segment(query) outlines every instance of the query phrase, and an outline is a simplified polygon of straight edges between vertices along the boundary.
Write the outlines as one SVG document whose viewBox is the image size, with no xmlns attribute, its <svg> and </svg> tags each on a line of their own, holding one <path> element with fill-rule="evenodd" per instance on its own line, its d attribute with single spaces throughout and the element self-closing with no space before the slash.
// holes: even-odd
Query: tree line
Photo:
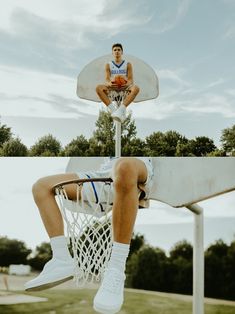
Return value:
<svg viewBox="0 0 235 314">
<path fill-rule="evenodd" d="M 200 136 L 193 139 L 189 139 L 177 132 L 172 130 L 165 132 L 155 131 L 144 139 L 137 137 L 137 132 L 135 122 L 132 118 L 130 113 L 125 121 L 122 125 L 122 156 L 176 156 L 180 157 L 187 156 L 235 156 L 235 124 L 230 128 L 223 129 L 220 140 L 222 148 L 216 147 L 213 140 L 205 136 Z M 58 139 L 50 134 L 43 136 L 36 141 L 35 144 L 28 148 L 19 137 L 14 137 L 12 133 L 11 128 L 6 125 L 0 125 L 0 156 L 85 156 L 114 156 L 115 143 L 114 145 L 115 129 L 114 124 L 110 114 L 105 111 L 101 110 L 98 117 L 93 134 L 90 139 L 86 139 L 84 135 L 80 135 L 73 139 L 68 144 L 63 147 Z"/>
<path fill-rule="evenodd" d="M 168 254 L 160 248 L 154 247 L 147 244 L 143 235 L 139 234 L 134 234 L 132 238 L 129 257 L 127 262 L 126 273 L 127 277 L 126 286 L 131 288 L 192 295 L 193 266 L 193 248 L 191 244 L 185 240 L 178 242 L 173 246 Z M 228 245 L 221 240 L 217 240 L 206 249 L 205 254 L 205 296 L 220 299 L 235 300 L 235 240 Z M 52 258 L 50 243 L 44 242 L 37 247 L 33 255 L 31 249 L 27 248 L 26 244 L 22 241 L 0 237 L 0 267 L 3 269 L 11 264 L 28 264 L 34 269 L 40 271 L 46 262 Z"/>
</svg>

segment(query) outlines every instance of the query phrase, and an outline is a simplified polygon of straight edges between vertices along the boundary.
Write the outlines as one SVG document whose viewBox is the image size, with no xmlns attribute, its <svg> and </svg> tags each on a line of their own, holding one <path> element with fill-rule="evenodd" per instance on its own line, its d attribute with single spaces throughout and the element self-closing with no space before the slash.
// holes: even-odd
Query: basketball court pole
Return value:
<svg viewBox="0 0 235 314">
<path fill-rule="evenodd" d="M 121 122 L 115 121 L 115 157 L 120 157 L 121 155 Z"/>
<path fill-rule="evenodd" d="M 194 238 L 193 261 L 193 314 L 204 314 L 204 261 L 203 228 L 203 208 L 198 205 L 197 203 L 190 205 L 186 207 L 194 213 Z"/>
</svg>

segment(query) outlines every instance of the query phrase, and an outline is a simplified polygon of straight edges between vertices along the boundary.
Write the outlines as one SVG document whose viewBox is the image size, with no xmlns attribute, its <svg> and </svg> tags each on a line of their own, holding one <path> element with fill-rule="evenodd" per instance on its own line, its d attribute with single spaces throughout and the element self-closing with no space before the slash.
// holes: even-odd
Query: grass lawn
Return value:
<svg viewBox="0 0 235 314">
<path fill-rule="evenodd" d="M 92 301 L 96 291 L 92 289 L 77 290 L 71 289 L 73 290 L 50 290 L 33 293 L 26 293 L 29 295 L 48 298 L 48 302 L 31 303 L 12 305 L 0 305 L 0 314 L 7 314 L 18 313 L 22 314 L 26 313 L 33 314 L 60 314 L 64 313 L 71 314 L 94 314 L 95 312 L 92 308 Z M 126 291 L 125 294 L 125 302 L 120 314 L 192 314 L 192 306 L 191 302 L 178 300 L 171 297 L 158 296 L 151 294 Z M 235 314 L 235 307 L 226 305 L 211 305 L 207 304 L 205 307 L 205 314 Z M 20 295 L 21 294 L 26 292 L 19 291 Z"/>
</svg>

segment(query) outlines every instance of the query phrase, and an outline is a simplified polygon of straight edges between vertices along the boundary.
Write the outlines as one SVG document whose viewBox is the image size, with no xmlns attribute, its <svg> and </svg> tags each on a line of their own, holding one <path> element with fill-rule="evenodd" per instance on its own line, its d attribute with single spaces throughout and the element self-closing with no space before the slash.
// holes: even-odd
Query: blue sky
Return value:
<svg viewBox="0 0 235 314">
<path fill-rule="evenodd" d="M 51 133 L 65 145 L 78 135 L 83 134 L 89 138 L 92 134 L 101 104 L 81 101 L 76 97 L 76 77 L 83 67 L 92 60 L 110 52 L 111 45 L 115 42 L 123 43 L 125 52 L 138 57 L 153 67 L 159 77 L 160 85 L 160 96 L 155 100 L 130 106 L 136 121 L 138 136 L 143 138 L 155 131 L 175 130 L 189 138 L 205 135 L 213 139 L 218 147 L 222 129 L 233 126 L 235 115 L 235 75 L 234 66 L 235 44 L 235 2 L 231 0 L 134 0 L 127 1 L 119 0 L 111 3 L 107 0 L 54 0 L 37 2 L 28 0 L 1 0 L 3 9 L 0 13 L 0 106 L 1 122 L 11 126 L 15 135 L 20 137 L 27 146 L 32 145 L 41 136 Z"/>
</svg>

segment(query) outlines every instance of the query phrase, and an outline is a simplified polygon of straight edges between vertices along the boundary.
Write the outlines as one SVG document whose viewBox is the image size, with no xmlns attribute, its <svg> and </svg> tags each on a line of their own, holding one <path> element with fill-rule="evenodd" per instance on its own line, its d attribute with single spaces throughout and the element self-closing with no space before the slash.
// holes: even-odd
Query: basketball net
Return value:
<svg viewBox="0 0 235 314">
<path fill-rule="evenodd" d="M 112 246 L 112 238 L 111 215 L 112 204 L 111 195 L 111 185 L 112 179 L 108 178 L 100 178 L 96 179 L 82 179 L 64 182 L 57 184 L 54 188 L 55 193 L 60 209 L 62 215 L 66 224 L 68 239 L 72 247 L 72 250 L 75 263 L 75 279 L 77 286 L 81 287 L 88 283 L 100 281 L 104 272 L 110 257 Z M 67 184 L 76 184 L 77 200 L 73 201 L 69 200 L 66 190 Z M 98 182 L 101 188 L 97 194 L 92 193 L 94 182 Z"/>
<path fill-rule="evenodd" d="M 122 89 L 111 89 L 111 87 L 108 91 L 108 95 L 112 102 L 116 102 L 117 106 L 119 107 L 124 99 L 128 94 L 129 92 L 128 88 Z"/>
</svg>

